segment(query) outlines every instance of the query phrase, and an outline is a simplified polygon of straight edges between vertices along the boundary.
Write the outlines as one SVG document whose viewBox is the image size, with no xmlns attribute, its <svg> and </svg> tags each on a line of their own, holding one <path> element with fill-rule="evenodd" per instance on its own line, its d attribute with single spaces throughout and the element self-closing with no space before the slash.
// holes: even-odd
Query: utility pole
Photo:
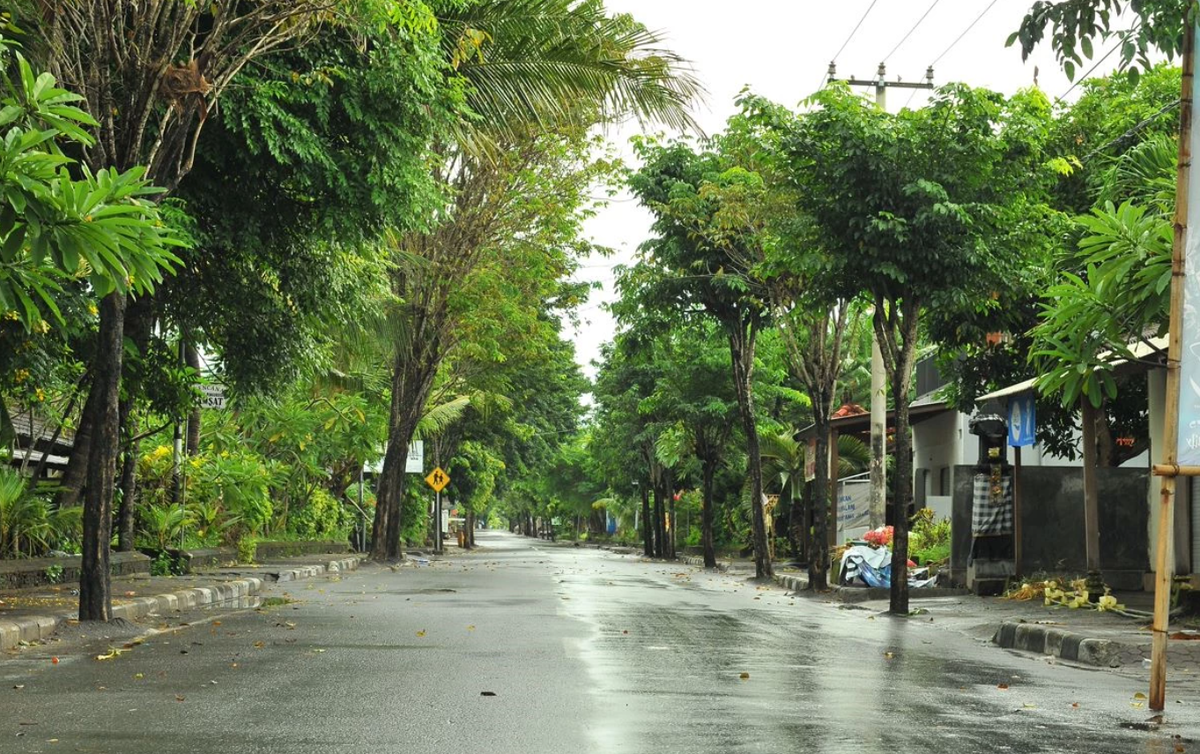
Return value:
<svg viewBox="0 0 1200 754">
<path fill-rule="evenodd" d="M 1194 295 L 1195 265 L 1200 258 L 1189 242 L 1189 203 L 1197 187 L 1192 185 L 1191 157 L 1200 147 L 1194 142 L 1199 135 L 1193 132 L 1195 19 L 1189 12 L 1184 19 L 1184 31 L 1177 170 L 1169 318 L 1169 331 L 1162 463 L 1153 466 L 1154 475 L 1162 476 L 1155 555 L 1155 586 L 1149 704 L 1151 710 L 1162 712 L 1165 704 L 1166 668 L 1170 601 L 1174 567 L 1173 548 L 1173 529 L 1178 478 L 1189 479 L 1200 474 L 1197 453 L 1189 442 L 1182 443 L 1185 453 L 1180 457 L 1181 372 L 1186 364 L 1190 384 L 1196 380 L 1195 346 L 1196 340 Z M 1190 388 L 1188 398 L 1189 416 L 1194 416 L 1196 401 L 1195 388 Z M 1185 353 L 1183 334 L 1188 331 L 1189 350 Z M 1188 441 L 1194 439 L 1194 432 L 1188 427 Z"/>
<path fill-rule="evenodd" d="M 886 370 L 878 338 L 872 329 L 871 383 L 870 388 L 870 425 L 871 429 L 870 446 L 871 452 L 870 475 L 870 508 L 869 525 L 872 530 L 883 526 L 886 518 L 886 426 L 887 383 Z M 877 106 L 882 110 L 887 110 L 887 89 L 892 87 L 933 90 L 934 71 L 932 65 L 927 68 L 923 82 L 886 81 L 886 63 L 880 62 L 875 79 L 865 80 L 852 77 L 843 81 L 851 86 L 874 87 Z M 836 81 L 836 63 L 831 61 L 828 71 L 828 81 Z M 881 316 L 883 312 L 876 312 L 876 316 Z"/>
</svg>

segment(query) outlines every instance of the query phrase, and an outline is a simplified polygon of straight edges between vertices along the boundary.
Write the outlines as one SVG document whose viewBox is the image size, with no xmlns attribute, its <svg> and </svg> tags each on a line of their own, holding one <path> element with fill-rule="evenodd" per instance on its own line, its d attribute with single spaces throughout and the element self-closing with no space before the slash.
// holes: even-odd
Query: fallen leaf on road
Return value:
<svg viewBox="0 0 1200 754">
<path fill-rule="evenodd" d="M 885 652 L 883 655 L 885 659 L 889 660 L 894 659 L 894 653 L 889 651 L 890 652 Z"/>
<path fill-rule="evenodd" d="M 256 648 L 260 649 L 264 647 L 264 642 L 260 641 L 257 641 L 252 645 Z"/>
<path fill-rule="evenodd" d="M 419 637 L 423 637 L 427 634 L 425 630 L 421 630 L 416 632 L 416 636 Z"/>
<path fill-rule="evenodd" d="M 1141 692 L 1136 692 L 1133 696 L 1134 699 L 1141 699 L 1143 700 L 1147 698 L 1145 693 Z"/>
<path fill-rule="evenodd" d="M 59 664 L 59 658 L 57 657 L 52 657 L 51 660 L 52 664 Z"/>
<path fill-rule="evenodd" d="M 1000 690 L 1008 690 L 1009 688 L 1009 684 L 1005 683 L 999 683 L 996 687 Z"/>
<path fill-rule="evenodd" d="M 742 680 L 747 680 L 750 678 L 750 674 L 747 672 L 743 672 L 738 676 Z"/>
<path fill-rule="evenodd" d="M 498 695 L 494 692 L 490 691 L 483 691 L 479 694 L 482 696 L 489 697 L 494 697 Z"/>
<path fill-rule="evenodd" d="M 175 699 L 177 702 L 181 702 L 185 701 L 185 696 L 181 695 L 177 695 L 176 694 Z"/>
<path fill-rule="evenodd" d="M 1073 708 L 1078 709 L 1080 706 L 1078 702 L 1075 702 L 1071 704 L 1072 709 Z"/>
<path fill-rule="evenodd" d="M 476 629 L 475 625 L 468 625 L 466 630 L 473 631 Z"/>
<path fill-rule="evenodd" d="M 1191 640 L 1200 640 L 1200 633 L 1193 633 L 1178 632 L 1170 634 L 1169 638 L 1173 640 L 1182 640 L 1186 641 Z"/>
<path fill-rule="evenodd" d="M 25 688 L 25 684 L 18 684 L 13 686 L 14 691 L 15 690 L 21 690 Z"/>
<path fill-rule="evenodd" d="M 114 647 L 109 649 L 108 653 L 101 654 L 96 656 L 95 659 L 99 661 L 110 660 L 119 657 L 124 651 Z"/>
<path fill-rule="evenodd" d="M 133 678 L 136 680 L 140 680 L 144 679 L 144 673 L 138 673 L 134 674 Z"/>
</svg>

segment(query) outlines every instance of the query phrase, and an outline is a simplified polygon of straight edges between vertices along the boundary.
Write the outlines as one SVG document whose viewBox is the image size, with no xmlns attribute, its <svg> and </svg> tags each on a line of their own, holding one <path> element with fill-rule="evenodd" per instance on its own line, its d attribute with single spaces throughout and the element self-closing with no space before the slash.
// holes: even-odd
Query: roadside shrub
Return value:
<svg viewBox="0 0 1200 754">
<path fill-rule="evenodd" d="M 917 512 L 911 520 L 909 551 L 911 557 L 918 559 L 921 564 L 938 563 L 948 561 L 950 554 L 951 526 L 949 519 L 935 521 L 933 510 L 926 508 Z"/>
<path fill-rule="evenodd" d="M 171 505 L 152 505 L 141 509 L 141 517 L 143 526 L 142 541 L 144 545 L 161 551 L 178 545 L 182 538 L 184 531 L 192 525 L 191 514 L 183 507 Z"/>
<path fill-rule="evenodd" d="M 243 536 L 237 541 L 238 561 L 240 563 L 247 564 L 254 563 L 256 559 L 257 539 L 251 536 Z"/>
<path fill-rule="evenodd" d="M 305 504 L 290 516 L 290 530 L 301 538 L 315 539 L 322 538 L 339 538 L 343 533 L 343 506 L 326 489 L 317 487 L 312 493 Z"/>
</svg>

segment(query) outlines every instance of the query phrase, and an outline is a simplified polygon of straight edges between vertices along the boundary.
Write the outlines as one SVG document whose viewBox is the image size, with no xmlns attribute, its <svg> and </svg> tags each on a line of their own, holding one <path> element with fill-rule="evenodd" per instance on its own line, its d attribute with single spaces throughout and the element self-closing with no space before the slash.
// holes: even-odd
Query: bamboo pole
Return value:
<svg viewBox="0 0 1200 754">
<path fill-rule="evenodd" d="M 1185 247 L 1187 234 L 1192 125 L 1195 29 L 1193 18 L 1185 17 L 1182 65 L 1180 120 L 1176 184 L 1176 201 L 1172 255 L 1172 275 L 1170 297 L 1169 336 L 1162 466 L 1177 467 L 1180 385 L 1180 360 L 1182 353 L 1183 306 L 1185 275 Z M 1155 564 L 1155 594 L 1150 682 L 1150 709 L 1163 711 L 1165 704 L 1167 629 L 1173 566 L 1168 557 L 1173 536 L 1174 508 L 1177 475 L 1171 474 L 1162 477 Z"/>
<path fill-rule="evenodd" d="M 1177 476 L 1189 477 L 1200 476 L 1200 466 L 1193 466 L 1173 464 L 1155 464 L 1152 468 L 1152 475 L 1166 477 L 1179 477 Z"/>
</svg>

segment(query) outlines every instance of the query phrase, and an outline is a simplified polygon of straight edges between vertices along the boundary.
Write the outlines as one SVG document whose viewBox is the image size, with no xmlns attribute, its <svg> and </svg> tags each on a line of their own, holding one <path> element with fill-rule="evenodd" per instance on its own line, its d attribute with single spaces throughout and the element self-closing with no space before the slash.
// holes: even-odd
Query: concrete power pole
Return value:
<svg viewBox="0 0 1200 754">
<path fill-rule="evenodd" d="M 886 421 L 887 387 L 886 370 L 879 342 L 872 330 L 872 345 L 870 399 L 871 426 L 870 501 L 869 526 L 874 529 L 884 525 L 886 514 Z M 844 80 L 848 85 L 874 87 L 876 103 L 881 110 L 887 110 L 887 89 L 894 87 L 913 89 L 933 89 L 933 67 L 928 67 L 923 82 L 886 81 L 886 63 L 880 62 L 875 79 L 863 80 L 852 77 Z M 836 81 L 836 65 L 831 61 L 828 72 L 829 81 Z"/>
</svg>

